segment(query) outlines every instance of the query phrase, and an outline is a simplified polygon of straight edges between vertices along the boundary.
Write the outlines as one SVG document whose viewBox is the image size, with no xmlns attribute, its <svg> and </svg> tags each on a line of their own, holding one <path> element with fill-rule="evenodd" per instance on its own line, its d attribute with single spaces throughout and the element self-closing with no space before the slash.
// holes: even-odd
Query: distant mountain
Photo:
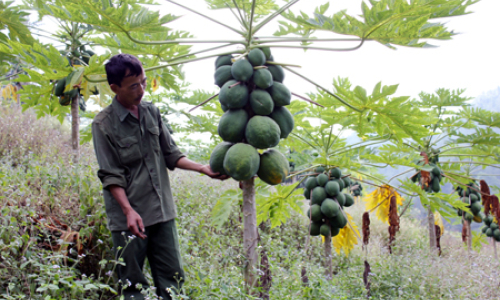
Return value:
<svg viewBox="0 0 500 300">
<path fill-rule="evenodd" d="M 491 111 L 500 112 L 500 86 L 493 90 L 489 91 L 482 94 L 475 99 L 474 100 L 472 104 L 475 106 L 485 109 L 487 109 Z"/>
</svg>

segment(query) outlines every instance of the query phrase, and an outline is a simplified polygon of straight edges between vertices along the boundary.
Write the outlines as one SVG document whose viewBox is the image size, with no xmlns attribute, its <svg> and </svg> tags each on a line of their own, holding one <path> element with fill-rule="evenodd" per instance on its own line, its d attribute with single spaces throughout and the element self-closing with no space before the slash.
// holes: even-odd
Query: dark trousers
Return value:
<svg viewBox="0 0 500 300">
<path fill-rule="evenodd" d="M 132 299 L 136 300 L 145 298 L 137 287 L 139 283 L 142 289 L 150 287 L 143 273 L 143 269 L 145 258 L 147 257 L 150 265 L 157 294 L 162 300 L 171 299 L 167 289 L 173 287 L 180 289 L 185 279 L 179 247 L 178 237 L 175 220 L 165 222 L 153 225 L 145 228 L 145 233 L 147 237 L 144 240 L 136 237 L 127 244 L 128 237 L 132 235 L 129 231 L 113 231 L 112 238 L 117 258 L 122 258 L 125 265 L 117 265 L 117 274 L 121 282 L 125 299 Z"/>
</svg>

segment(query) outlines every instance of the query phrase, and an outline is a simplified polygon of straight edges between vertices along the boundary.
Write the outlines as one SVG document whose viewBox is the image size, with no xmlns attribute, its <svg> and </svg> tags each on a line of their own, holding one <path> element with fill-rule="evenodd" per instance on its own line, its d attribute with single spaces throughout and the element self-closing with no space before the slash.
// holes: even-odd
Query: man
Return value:
<svg viewBox="0 0 500 300">
<path fill-rule="evenodd" d="M 179 150 L 162 121 L 159 111 L 153 104 L 141 101 L 146 87 L 146 77 L 141 63 L 136 57 L 126 54 L 119 54 L 112 57 L 105 66 L 109 85 L 112 91 L 116 94 L 111 105 L 107 107 L 96 116 L 92 124 L 93 143 L 99 166 L 98 176 L 102 182 L 109 230 L 110 228 L 117 257 L 123 259 L 125 266 L 117 265 L 118 277 L 123 285 L 123 291 L 126 299 L 143 299 L 139 288 L 149 287 L 143 272 L 144 259 L 148 258 L 158 296 L 164 299 L 171 299 L 167 289 L 173 287 L 180 288 L 184 280 L 184 273 L 181 259 L 175 222 L 176 213 L 168 177 L 167 168 L 171 170 L 177 168 L 195 171 L 219 179 L 228 178 L 210 170 L 210 165 L 201 165 L 186 158 Z"/>
</svg>

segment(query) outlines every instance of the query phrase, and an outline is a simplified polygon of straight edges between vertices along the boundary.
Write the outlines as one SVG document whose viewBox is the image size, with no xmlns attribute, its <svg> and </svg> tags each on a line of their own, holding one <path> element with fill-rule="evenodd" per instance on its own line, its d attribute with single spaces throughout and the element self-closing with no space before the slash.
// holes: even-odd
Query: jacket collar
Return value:
<svg viewBox="0 0 500 300">
<path fill-rule="evenodd" d="M 130 114 L 132 113 L 129 111 L 122 105 L 117 101 L 116 96 L 114 96 L 111 104 L 113 109 L 119 118 L 120 122 L 123 122 L 129 113 Z"/>
</svg>

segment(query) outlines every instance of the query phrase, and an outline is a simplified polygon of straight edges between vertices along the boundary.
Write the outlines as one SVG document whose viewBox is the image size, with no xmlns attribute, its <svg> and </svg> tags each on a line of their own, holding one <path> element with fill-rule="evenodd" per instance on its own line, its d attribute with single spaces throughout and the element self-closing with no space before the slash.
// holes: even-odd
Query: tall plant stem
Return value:
<svg viewBox="0 0 500 300">
<path fill-rule="evenodd" d="M 300 140 L 309 146 L 313 148 L 315 148 L 315 146 L 314 146 L 306 140 L 300 136 L 292 132 L 291 134 L 290 132 L 291 135 Z"/>
<path fill-rule="evenodd" d="M 367 177 L 374 179 L 379 182 L 386 185 L 390 186 L 399 192 L 399 193 L 404 194 L 408 196 L 410 196 L 412 195 L 402 190 L 401 189 L 391 185 L 383 180 L 378 178 L 374 176 L 363 172 L 357 171 L 356 172 Z M 356 179 L 356 180 L 361 181 L 361 180 Z"/>
<path fill-rule="evenodd" d="M 216 94 L 210 97 L 194 107 L 189 110 L 188 112 L 190 112 L 196 109 L 197 108 L 202 106 L 210 101 L 219 95 L 219 93 Z"/>
<path fill-rule="evenodd" d="M 388 183 L 394 179 L 395 178 L 402 175 L 407 173 L 415 169 L 411 168 L 394 176 L 388 180 Z"/>
<path fill-rule="evenodd" d="M 217 46 L 210 48 L 208 48 L 194 52 L 178 56 L 172 59 L 166 60 L 167 62 L 171 62 L 181 58 L 192 56 L 198 54 L 207 52 L 222 48 L 230 46 L 235 44 L 228 43 L 230 44 L 226 44 L 218 46 Z"/>
<path fill-rule="evenodd" d="M 129 32 L 124 32 L 130 40 L 138 44 L 153 45 L 177 44 L 190 44 L 219 43 L 242 44 L 246 43 L 245 42 L 244 40 L 212 40 L 190 39 L 177 39 L 173 40 L 155 41 L 147 41 L 139 40 L 131 36 Z"/>
<path fill-rule="evenodd" d="M 421 151 L 419 149 L 414 146 L 407 143 L 403 143 L 403 145 L 407 146 L 417 151 Z"/>
<path fill-rule="evenodd" d="M 254 27 L 253 34 L 254 34 L 259 30 L 266 24 L 279 15 L 287 9 L 291 7 L 291 6 L 295 4 L 300 0 L 293 0 L 286 4 L 261 22 Z"/>
<path fill-rule="evenodd" d="M 415 195 L 412 195 L 408 202 L 403 209 L 399 216 L 399 218 L 401 218 L 407 210 L 409 207 Z"/>
<path fill-rule="evenodd" d="M 165 0 L 168 2 L 172 3 L 181 7 L 185 9 L 201 16 L 215 23 L 225 27 L 241 35 L 243 35 L 243 32 L 237 29 L 227 25 L 212 18 L 206 15 L 192 9 L 188 7 L 171 0 Z"/>
<path fill-rule="evenodd" d="M 325 267 L 325 276 L 327 280 L 331 280 L 333 275 L 332 252 L 332 237 L 330 232 L 327 237 L 326 235 L 324 238 L 324 247 Z"/>
<path fill-rule="evenodd" d="M 248 26 L 248 34 L 247 36 L 248 48 L 252 42 L 253 37 L 253 33 L 252 31 L 254 16 L 255 10 L 256 0 L 253 0 L 252 3 L 250 18 Z"/>
<path fill-rule="evenodd" d="M 428 213 L 428 218 L 427 216 L 428 222 L 429 236 L 429 240 L 430 244 L 429 244 L 431 251 L 435 251 L 437 248 L 437 242 L 436 237 L 435 224 L 434 215 L 430 207 L 430 206 L 427 207 Z"/>
<path fill-rule="evenodd" d="M 284 66 L 283 68 L 306 80 L 307 81 L 321 89 L 332 96 L 340 102 L 346 106 L 357 112 L 361 112 L 361 110 L 351 105 L 337 95 L 331 92 L 327 89 L 315 82 L 297 72 L 288 67 Z"/>
<path fill-rule="evenodd" d="M 267 47 L 278 48 L 302 49 L 307 50 L 314 50 L 329 51 L 344 52 L 349 51 L 353 51 L 358 49 L 363 45 L 364 41 L 363 39 L 357 46 L 348 48 L 331 48 L 317 47 L 303 46 L 283 45 L 275 44 L 277 45 L 267 45 Z"/>
<path fill-rule="evenodd" d="M 291 94 L 294 96 L 298 97 L 298 98 L 308 102 L 315 105 L 325 108 L 324 106 L 316 102 L 304 97 L 292 92 Z"/>
<path fill-rule="evenodd" d="M 71 101 L 71 120 L 72 144 L 73 158 L 73 162 L 75 165 L 78 164 L 79 160 L 79 126 L 80 122 L 79 115 L 79 95 L 76 95 Z"/>
<path fill-rule="evenodd" d="M 387 137 L 383 137 L 371 139 L 353 144 L 344 148 L 342 151 L 336 152 L 333 154 L 336 155 L 340 154 L 354 150 L 360 147 L 365 147 L 377 144 L 388 141 L 391 137 L 393 135 L 388 135 Z"/>
<path fill-rule="evenodd" d="M 268 47 L 268 45 L 262 45 L 269 43 L 292 42 L 305 42 L 303 41 L 310 42 L 359 42 L 363 40 L 359 38 L 302 38 L 296 37 L 298 38 L 288 37 L 259 37 L 256 40 L 257 45 L 252 45 L 252 48 L 257 48 Z"/>
<path fill-rule="evenodd" d="M 240 15 L 241 20 L 245 28 L 248 29 L 248 24 L 238 5 L 236 1 L 234 0 L 233 1 L 233 2 L 237 10 L 239 15 Z"/>
<path fill-rule="evenodd" d="M 235 17 L 243 28 L 248 28 L 245 25 L 245 23 L 243 23 L 243 19 L 239 17 L 241 17 L 241 15 L 239 16 L 236 14 L 230 6 L 229 4 L 225 3 L 226 7 L 229 8 L 229 9 L 231 12 Z"/>
<path fill-rule="evenodd" d="M 168 63 L 168 64 L 161 65 L 144 69 L 146 73 L 147 72 L 164 68 L 177 65 L 193 62 L 218 56 L 236 53 L 240 53 L 244 52 L 241 50 L 234 50 L 236 51 L 231 51 L 205 56 L 188 59 Z M 100 79 L 91 79 L 86 75 L 84 75 L 84 78 L 89 82 L 97 83 L 100 82 L 104 82 L 108 80 L 106 78 Z M 98 75 L 96 74 L 92 74 L 94 75 L 89 75 L 91 76 Z"/>
<path fill-rule="evenodd" d="M 446 152 L 452 151 L 456 149 L 465 148 L 469 148 L 472 146 L 468 145 L 463 145 L 465 146 L 457 146 L 452 148 L 446 149 L 442 151 L 441 152 L 439 155 Z"/>
<path fill-rule="evenodd" d="M 246 262 L 244 270 L 244 278 L 248 290 L 252 291 L 255 285 L 257 277 L 254 268 L 257 262 L 257 255 L 256 248 L 258 240 L 257 223 L 256 213 L 255 192 L 254 179 L 253 178 L 241 182 L 243 193 L 243 215 L 244 223 L 243 244 L 244 254 L 246 258 Z"/>
<path fill-rule="evenodd" d="M 468 154 L 447 154 L 443 155 L 440 155 L 440 157 L 459 157 L 463 156 L 470 157 L 490 157 L 493 155 L 484 155 Z"/>
</svg>

